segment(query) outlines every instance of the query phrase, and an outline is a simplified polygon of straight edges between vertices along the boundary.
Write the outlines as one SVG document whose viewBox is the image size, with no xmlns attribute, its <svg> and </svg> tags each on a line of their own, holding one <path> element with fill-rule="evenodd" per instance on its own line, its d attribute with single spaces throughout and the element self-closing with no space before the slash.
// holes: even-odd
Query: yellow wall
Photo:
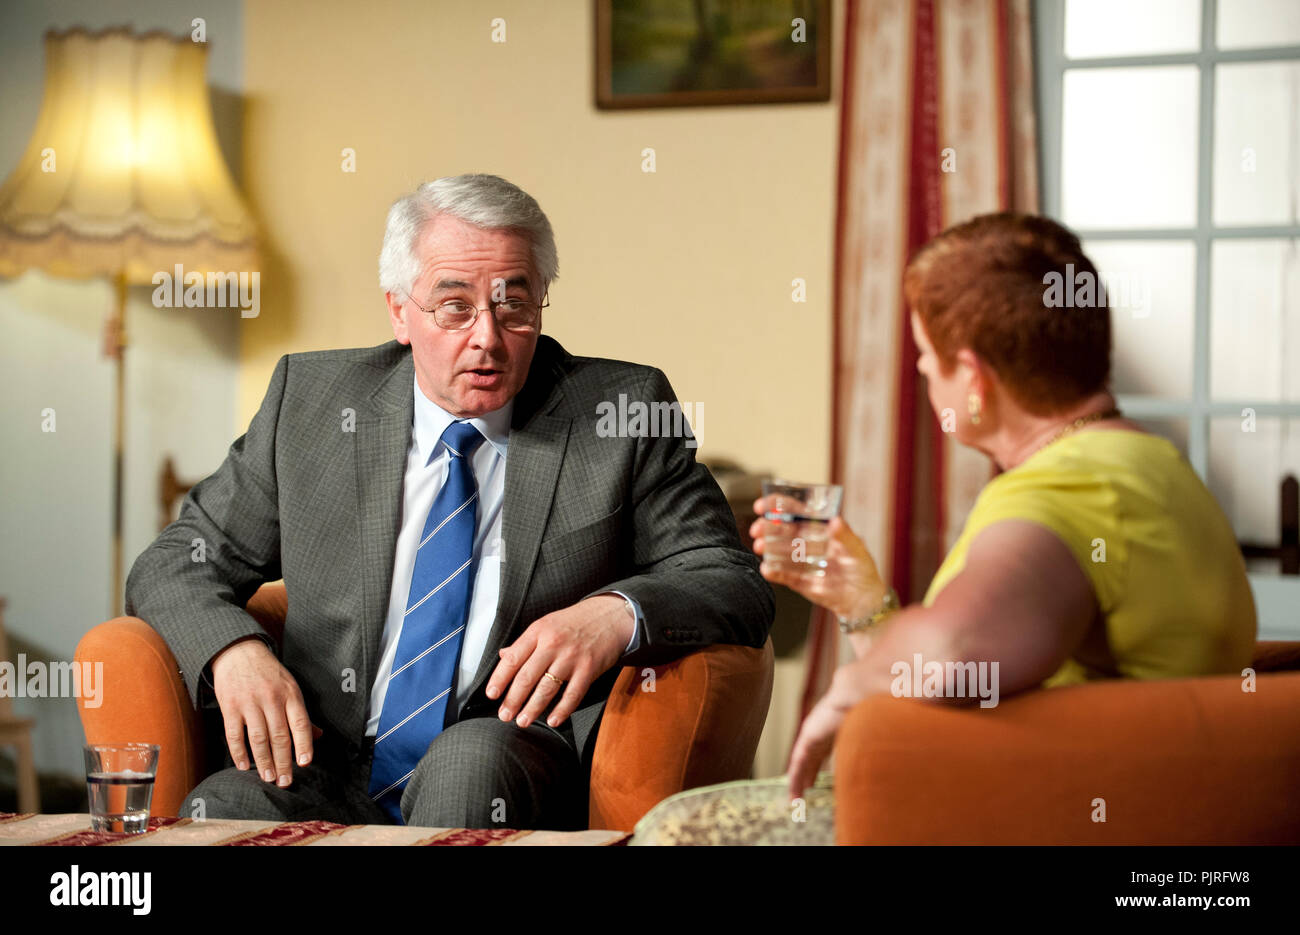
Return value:
<svg viewBox="0 0 1300 935">
<path fill-rule="evenodd" d="M 291 351 L 376 344 L 392 338 L 375 273 L 385 214 L 392 200 L 429 178 L 478 170 L 503 175 L 536 196 L 555 228 L 561 268 L 543 326 L 572 352 L 652 363 L 666 371 L 680 399 L 704 404 L 701 453 L 809 480 L 829 475 L 830 314 L 839 66 L 843 5 L 836 3 L 834 94 L 831 103 L 602 112 L 593 107 L 593 5 L 587 0 L 386 0 L 382 2 L 279 0 L 245 7 L 245 186 L 269 245 L 263 267 L 261 316 L 243 324 L 238 432 L 256 410 L 277 357 Z M 807 279 L 807 304 L 791 302 L 791 279 Z M 491 18 L 506 19 L 507 42 L 491 43 Z M 640 171 L 644 147 L 656 150 L 657 173 Z M 356 173 L 340 170 L 345 146 L 356 150 Z"/>
</svg>

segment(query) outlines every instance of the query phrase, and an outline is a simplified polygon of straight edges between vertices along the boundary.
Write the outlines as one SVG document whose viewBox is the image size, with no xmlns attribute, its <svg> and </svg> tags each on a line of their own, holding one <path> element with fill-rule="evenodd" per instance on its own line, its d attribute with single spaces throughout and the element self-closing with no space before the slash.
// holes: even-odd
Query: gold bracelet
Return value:
<svg viewBox="0 0 1300 935">
<path fill-rule="evenodd" d="M 879 623 L 882 619 L 901 608 L 897 593 L 894 588 L 890 587 L 884 596 L 881 606 L 875 611 L 869 614 L 854 618 L 837 615 L 841 632 L 847 634 L 862 632 Z"/>
</svg>

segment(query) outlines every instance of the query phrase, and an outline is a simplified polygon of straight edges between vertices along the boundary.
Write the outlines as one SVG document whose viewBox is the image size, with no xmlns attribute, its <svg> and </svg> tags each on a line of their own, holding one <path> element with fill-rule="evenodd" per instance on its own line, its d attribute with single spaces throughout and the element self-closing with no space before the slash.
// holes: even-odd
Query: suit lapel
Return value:
<svg viewBox="0 0 1300 935">
<path fill-rule="evenodd" d="M 378 663 L 378 651 L 385 623 L 391 587 L 407 456 L 412 431 L 414 371 L 412 357 L 408 349 L 370 397 L 372 417 L 358 421 L 353 437 L 362 555 L 362 659 L 364 678 L 359 684 L 373 685 Z"/>
</svg>

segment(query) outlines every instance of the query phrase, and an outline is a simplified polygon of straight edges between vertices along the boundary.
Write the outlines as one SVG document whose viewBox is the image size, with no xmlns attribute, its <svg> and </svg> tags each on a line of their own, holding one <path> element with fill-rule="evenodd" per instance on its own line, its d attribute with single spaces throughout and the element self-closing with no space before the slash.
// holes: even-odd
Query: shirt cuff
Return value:
<svg viewBox="0 0 1300 935">
<path fill-rule="evenodd" d="M 644 616 L 638 602 L 623 592 L 615 590 L 600 593 L 616 594 L 624 599 L 633 613 L 635 620 L 633 633 L 624 651 L 624 655 L 630 654 L 641 646 L 641 636 L 644 626 Z"/>
</svg>

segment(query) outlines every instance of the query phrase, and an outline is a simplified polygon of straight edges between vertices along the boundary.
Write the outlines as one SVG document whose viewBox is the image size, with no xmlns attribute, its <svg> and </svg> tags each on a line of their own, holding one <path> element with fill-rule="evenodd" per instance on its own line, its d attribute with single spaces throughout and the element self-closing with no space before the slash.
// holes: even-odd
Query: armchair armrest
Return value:
<svg viewBox="0 0 1300 935">
<path fill-rule="evenodd" d="M 83 698 L 77 703 L 87 743 L 147 742 L 160 745 L 160 757 L 151 810 L 154 815 L 175 816 L 186 796 L 206 775 L 201 719 L 190 698 L 174 657 L 163 638 L 141 618 L 122 616 L 93 627 L 79 642 L 75 655 L 76 662 L 103 663 L 103 689 L 100 706 L 91 709 Z M 249 600 L 245 609 L 277 641 L 281 638 L 288 599 L 283 582 L 264 584 Z"/>
<path fill-rule="evenodd" d="M 287 591 L 283 580 L 262 585 L 247 602 L 245 610 L 275 641 L 277 645 L 281 644 L 287 611 Z"/>
<path fill-rule="evenodd" d="M 200 722 L 172 654 L 162 637 L 142 619 L 123 616 L 103 623 L 90 630 L 78 644 L 75 654 L 76 665 L 102 663 L 102 690 L 99 707 L 89 707 L 85 698 L 77 702 L 87 744 L 137 742 L 158 744 L 161 750 L 151 809 L 153 815 L 174 816 L 190 790 L 204 777 Z"/>
<path fill-rule="evenodd" d="M 714 645 L 654 669 L 653 683 L 641 667 L 623 667 L 610 693 L 596 739 L 590 783 L 589 827 L 632 831 L 637 821 L 659 801 L 684 789 L 749 777 L 770 700 L 773 680 L 773 648 L 770 638 L 762 649 L 732 645 Z"/>
<path fill-rule="evenodd" d="M 1300 803 L 1293 792 L 1300 773 L 1300 671 L 1258 676 L 1257 691 L 1245 692 L 1237 675 L 1153 681 L 1116 680 L 1025 692 L 989 709 L 879 696 L 866 700 L 849 713 L 839 735 L 835 757 L 837 843 L 1156 844 L 1234 844 L 1300 841 Z"/>
</svg>

